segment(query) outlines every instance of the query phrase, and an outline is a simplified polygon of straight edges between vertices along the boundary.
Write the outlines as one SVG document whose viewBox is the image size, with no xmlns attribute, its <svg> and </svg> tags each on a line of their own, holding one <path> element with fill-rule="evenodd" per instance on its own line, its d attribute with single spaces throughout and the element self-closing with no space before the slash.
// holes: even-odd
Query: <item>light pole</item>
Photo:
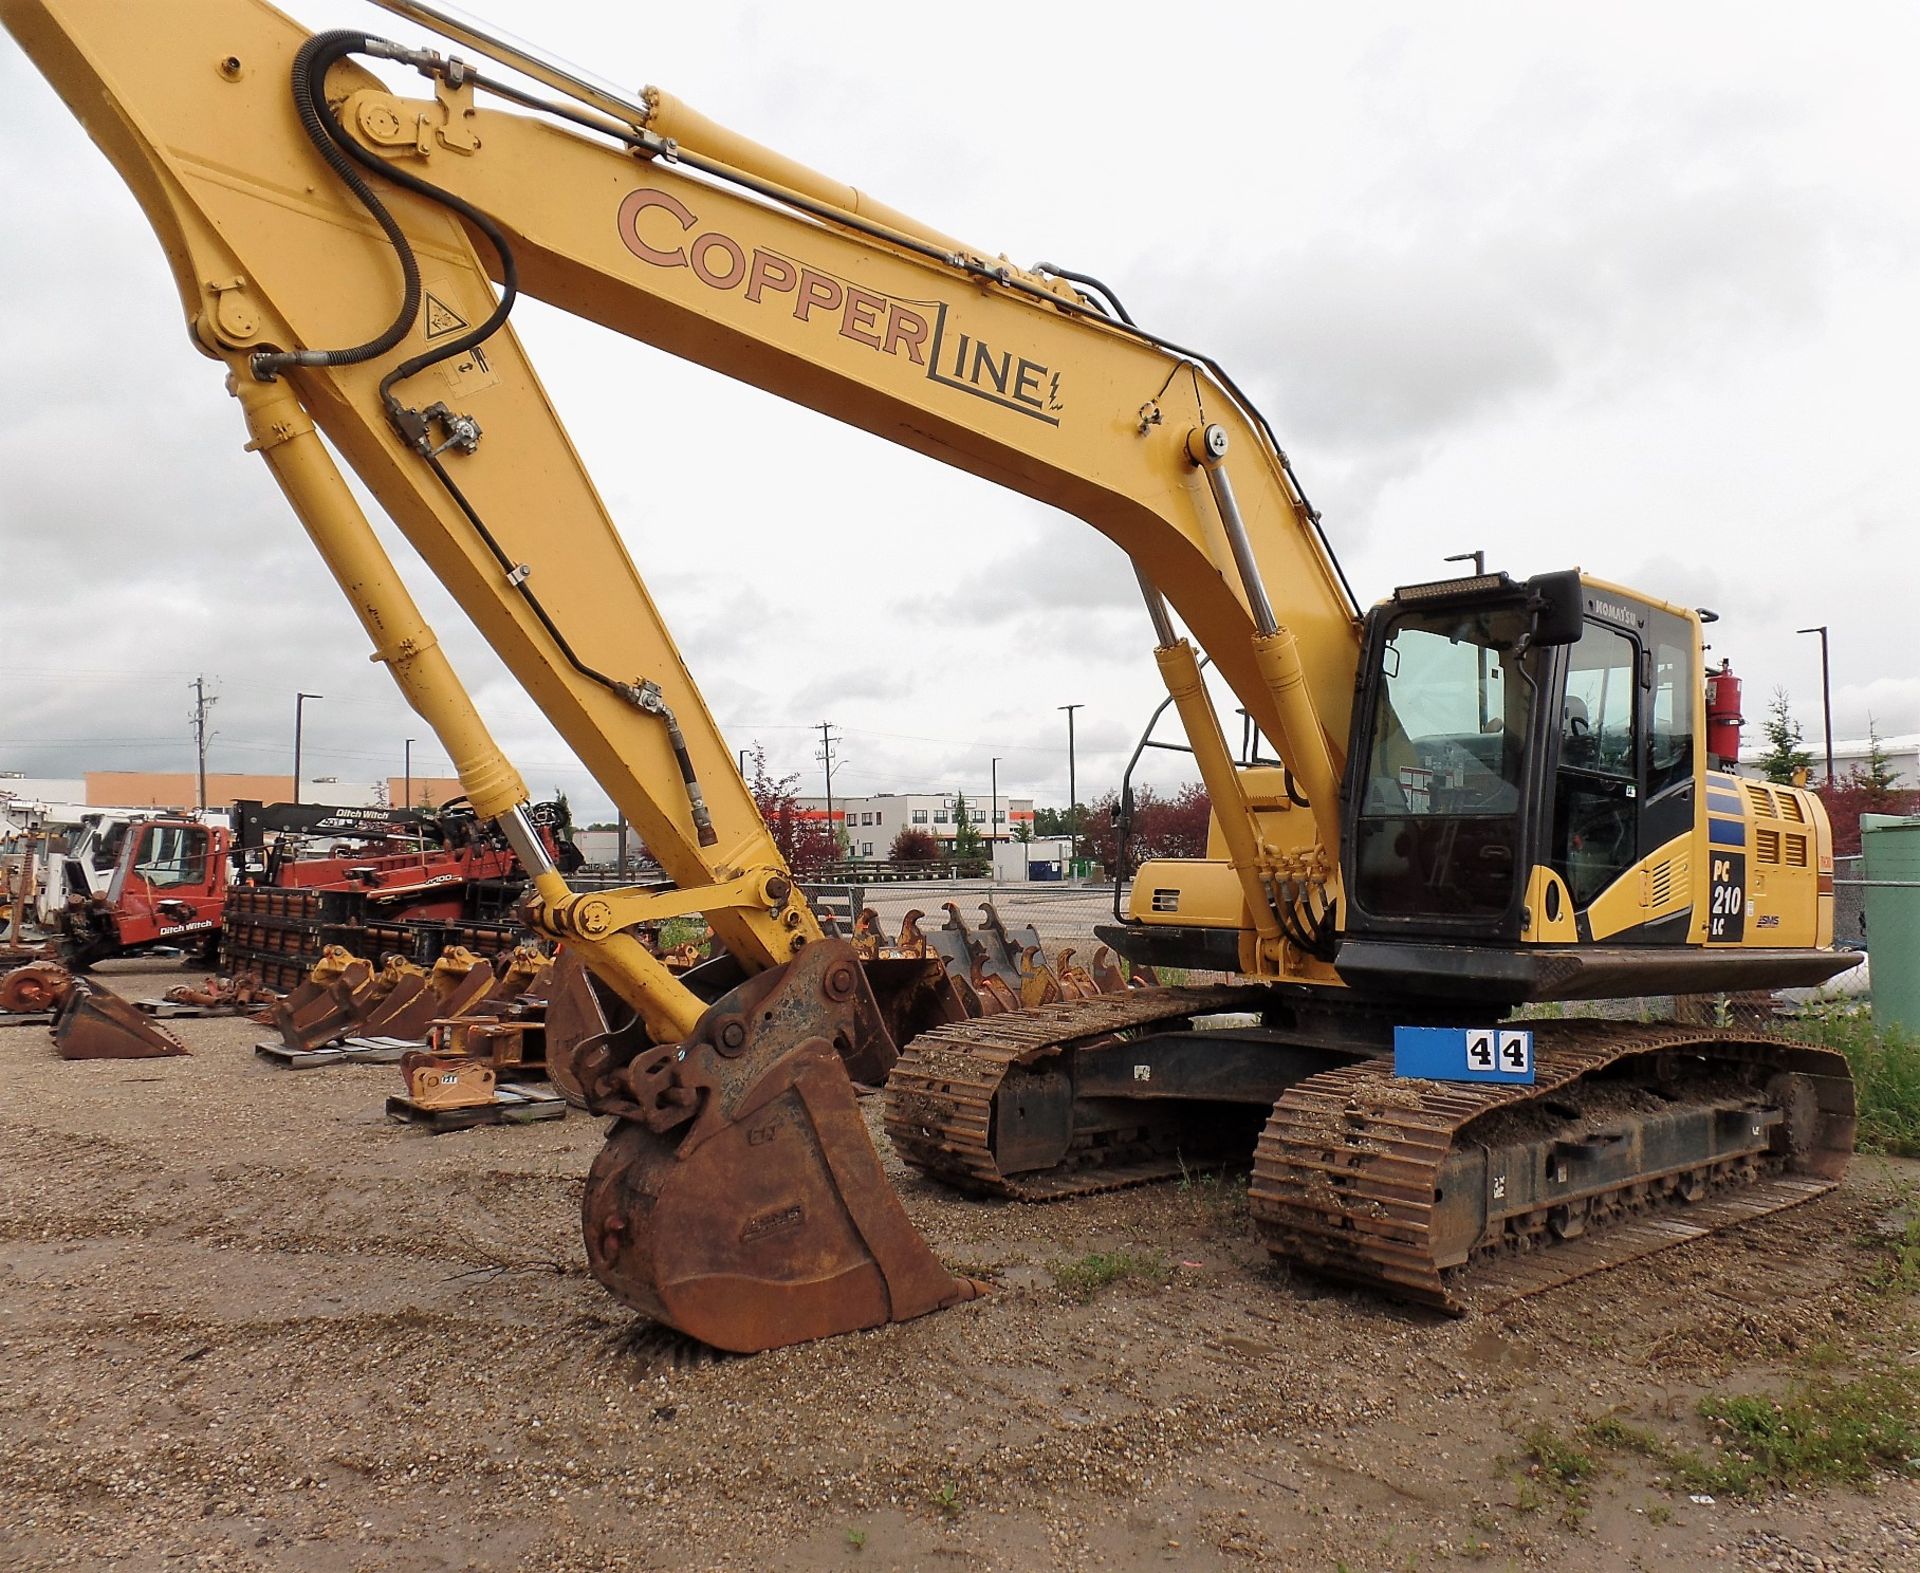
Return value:
<svg viewBox="0 0 1920 1573">
<path fill-rule="evenodd" d="M 402 809 L 409 810 L 413 807 L 411 799 L 411 749 L 415 740 L 410 738 L 404 740 L 404 784 Z"/>
<path fill-rule="evenodd" d="M 322 695 L 303 692 L 296 692 L 296 723 L 294 743 L 292 804 L 297 805 L 301 802 L 301 762 L 303 719 L 303 709 L 305 701 L 323 699 Z"/>
<path fill-rule="evenodd" d="M 1083 708 L 1084 704 L 1072 704 L 1056 707 L 1066 712 L 1068 719 L 1069 747 L 1069 795 L 1068 818 L 1071 833 L 1075 838 L 1074 849 L 1077 853 L 1077 833 L 1078 829 L 1074 713 L 1079 708 Z"/>
<path fill-rule="evenodd" d="M 990 760 L 991 803 L 989 827 L 990 860 L 992 856 L 992 847 L 997 837 L 997 826 L 1000 821 L 998 806 L 997 773 L 998 756 Z"/>
<path fill-rule="evenodd" d="M 1802 634 L 1817 633 L 1820 638 L 1821 649 L 1826 778 L 1827 786 L 1831 789 L 1835 783 L 1832 722 L 1831 715 L 1828 625 L 1796 630 Z"/>
</svg>

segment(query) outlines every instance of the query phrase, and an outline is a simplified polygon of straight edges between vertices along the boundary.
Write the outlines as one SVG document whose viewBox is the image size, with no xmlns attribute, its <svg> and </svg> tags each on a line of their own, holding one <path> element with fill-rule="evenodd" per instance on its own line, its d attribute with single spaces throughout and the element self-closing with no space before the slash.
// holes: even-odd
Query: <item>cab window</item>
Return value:
<svg viewBox="0 0 1920 1573">
<path fill-rule="evenodd" d="M 205 884 L 209 837 L 206 828 L 189 826 L 148 826 L 135 867 L 136 873 L 155 889 Z"/>
<path fill-rule="evenodd" d="M 1637 861 L 1638 783 L 1635 743 L 1638 645 L 1631 638 L 1611 628 L 1589 623 L 1578 643 L 1571 647 L 1562 711 L 1552 866 L 1566 880 L 1575 908 L 1584 908 Z"/>
<path fill-rule="evenodd" d="M 1696 684 L 1692 642 L 1685 627 L 1675 619 L 1660 619 L 1676 624 L 1674 631 L 1660 630 L 1654 639 L 1654 684 L 1651 696 L 1648 733 L 1647 790 L 1650 798 L 1679 783 L 1691 780 L 1693 765 L 1694 696 Z"/>
</svg>

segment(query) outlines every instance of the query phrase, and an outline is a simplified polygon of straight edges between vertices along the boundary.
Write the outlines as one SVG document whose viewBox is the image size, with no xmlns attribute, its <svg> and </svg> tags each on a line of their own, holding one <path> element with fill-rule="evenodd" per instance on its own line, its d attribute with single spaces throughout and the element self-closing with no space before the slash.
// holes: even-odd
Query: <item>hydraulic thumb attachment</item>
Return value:
<svg viewBox="0 0 1920 1573">
<path fill-rule="evenodd" d="M 709 1007 L 686 1042 L 660 1046 L 635 1032 L 606 1034 L 580 1048 L 573 1065 L 590 1110 L 619 1118 L 590 1173 L 582 1208 L 587 1250 L 594 1275 L 620 1300 L 718 1348 L 752 1352 L 919 1316 L 978 1296 L 983 1286 L 942 1269 L 908 1218 L 885 1176 L 854 1095 L 849 1069 L 929 1013 L 943 1014 L 944 973 L 937 961 L 920 962 L 921 978 L 883 1010 L 850 943 L 829 938 L 809 945 L 791 963 L 750 978 Z"/>
</svg>

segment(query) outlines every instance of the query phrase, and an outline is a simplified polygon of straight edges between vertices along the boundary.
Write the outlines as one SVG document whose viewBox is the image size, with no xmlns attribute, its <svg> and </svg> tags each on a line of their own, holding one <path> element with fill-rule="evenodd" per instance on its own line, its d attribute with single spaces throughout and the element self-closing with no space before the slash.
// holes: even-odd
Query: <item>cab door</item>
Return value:
<svg viewBox="0 0 1920 1573">
<path fill-rule="evenodd" d="M 212 854 L 212 833 L 207 826 L 153 820 L 137 827 L 130 855 L 123 858 L 108 896 L 118 916 L 122 944 L 171 935 L 205 932 L 218 925 L 224 893 L 222 873 Z"/>
<path fill-rule="evenodd" d="M 1581 941 L 1632 944 L 1681 942 L 1687 938 L 1690 911 L 1685 861 L 1696 808 L 1694 674 L 1700 664 L 1692 628 L 1684 619 L 1646 607 L 1622 607 L 1608 600 L 1619 620 L 1589 618 L 1581 639 L 1564 653 L 1548 864 L 1566 884 Z"/>
</svg>

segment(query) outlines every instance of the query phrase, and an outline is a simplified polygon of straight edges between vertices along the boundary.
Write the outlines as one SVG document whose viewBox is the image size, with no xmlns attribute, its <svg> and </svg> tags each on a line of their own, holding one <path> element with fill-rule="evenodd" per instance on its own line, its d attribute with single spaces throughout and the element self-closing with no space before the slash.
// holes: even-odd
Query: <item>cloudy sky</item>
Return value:
<svg viewBox="0 0 1920 1573">
<path fill-rule="evenodd" d="M 1221 5 L 1186 15 L 1122 4 L 1083 14 L 851 2 L 680 7 L 483 0 L 474 10 L 619 84 L 658 83 L 722 121 L 991 252 L 1087 270 L 1111 282 L 1141 324 L 1217 355 L 1261 404 L 1290 452 L 1363 601 L 1445 571 L 1445 555 L 1477 547 L 1516 575 L 1571 565 L 1723 615 L 1710 637 L 1749 682 L 1749 716 L 1782 684 L 1811 739 L 1820 733 L 1818 642 L 1796 628 L 1832 625 L 1836 732 L 1920 732 L 1912 606 L 1920 589 L 1913 369 L 1920 347 L 1920 189 L 1911 167 L 1920 138 L 1920 12 L 1909 5 Z M 842 792 L 985 787 L 996 755 L 1002 791 L 1065 800 L 1065 703 L 1078 703 L 1081 798 L 1112 785 L 1159 690 L 1138 595 L 1120 552 L 1075 520 L 530 302 L 514 318 L 728 738 L 819 784 L 817 723 L 836 723 Z M 441 765 L 243 437 L 216 365 L 190 352 L 160 253 L 131 198 L 12 43 L 0 36 L 0 284 L 7 302 L 0 400 L 0 526 L 7 548 L 0 683 L 0 769 L 190 768 L 189 681 L 204 672 L 217 693 L 213 769 L 288 769 L 296 688 L 326 695 L 308 708 L 307 771 L 359 782 L 400 770 L 402 738 L 417 735 L 416 771 Z M 493 728 L 539 794 L 561 785 L 591 817 L 605 801 L 392 531 L 387 533 Z M 301 21 L 417 37 L 401 22 L 348 0 L 292 0 Z M 681 433 L 725 432 L 725 458 L 689 464 Z"/>
</svg>

